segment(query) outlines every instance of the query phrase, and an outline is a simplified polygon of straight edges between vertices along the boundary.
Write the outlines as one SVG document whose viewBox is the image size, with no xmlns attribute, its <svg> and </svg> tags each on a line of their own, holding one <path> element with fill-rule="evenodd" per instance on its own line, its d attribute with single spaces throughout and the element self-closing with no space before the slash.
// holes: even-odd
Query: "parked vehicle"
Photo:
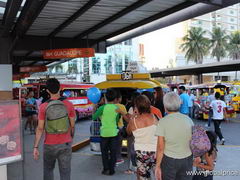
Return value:
<svg viewBox="0 0 240 180">
<path fill-rule="evenodd" d="M 77 119 L 80 119 L 87 118 L 91 117 L 93 109 L 93 104 L 88 100 L 87 95 L 87 90 L 95 85 L 93 84 L 82 83 L 76 82 L 60 82 L 61 95 L 66 97 L 70 102 L 72 102 L 76 111 Z M 46 84 L 43 82 L 40 83 L 36 83 L 24 84 L 23 87 L 19 88 L 15 88 L 13 92 L 14 96 L 15 99 L 19 99 L 20 95 L 18 94 L 22 94 L 23 89 L 25 91 L 30 91 L 30 90 L 34 91 L 34 97 L 37 99 L 41 99 L 42 103 L 47 101 L 49 98 L 49 96 L 46 90 Z M 22 109 L 25 109 L 23 104 Z"/>
<path fill-rule="evenodd" d="M 107 80 L 103 82 L 96 84 L 95 87 L 99 88 L 102 92 L 103 94 L 106 89 L 110 88 L 114 88 L 120 91 L 122 95 L 122 104 L 126 105 L 127 101 L 131 99 L 133 92 L 137 91 L 152 90 L 157 87 L 162 87 L 167 92 L 171 90 L 166 86 L 155 80 L 150 77 L 150 74 L 132 74 L 127 72 L 127 74 L 123 73 L 124 74 L 119 74 L 107 75 Z M 91 144 L 91 150 L 96 152 L 100 151 L 100 127 L 99 122 L 92 122 L 91 129 L 91 136 L 90 140 Z M 127 152 L 127 140 L 126 138 L 122 140 L 122 152 L 125 153 Z"/>
</svg>

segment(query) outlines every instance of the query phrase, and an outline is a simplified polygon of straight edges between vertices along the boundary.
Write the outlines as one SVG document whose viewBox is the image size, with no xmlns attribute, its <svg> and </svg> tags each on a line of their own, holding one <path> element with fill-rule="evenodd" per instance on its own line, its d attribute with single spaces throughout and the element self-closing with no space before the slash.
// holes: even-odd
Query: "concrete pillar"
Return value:
<svg viewBox="0 0 240 180">
<path fill-rule="evenodd" d="M 202 84 L 203 82 L 203 78 L 202 74 L 198 74 L 198 84 Z"/>
<path fill-rule="evenodd" d="M 0 165 L 0 180 L 7 180 L 7 166 L 6 165 L 2 165 L 1 167 Z"/>
<path fill-rule="evenodd" d="M 4 38 L 0 37 L 0 64 L 1 68 L 0 73 L 0 85 L 1 83 L 0 90 L 0 100 L 12 99 L 12 85 L 11 87 L 12 81 L 12 69 L 10 51 L 12 47 L 12 42 L 11 38 Z M 4 88 L 1 87 L 4 86 Z"/>
<path fill-rule="evenodd" d="M 13 75 L 12 68 L 11 59 L 9 51 L 11 48 L 11 39 L 9 38 L 1 38 L 0 36 L 0 100 L 8 100 L 12 99 L 12 73 Z M 0 167 L 0 180 L 7 180 L 7 165 L 3 165 L 1 166 Z"/>
<path fill-rule="evenodd" d="M 10 52 L 12 48 L 12 39 L 10 38 L 4 38 L 0 37 L 0 64 L 10 64 L 12 63 L 11 60 Z"/>
</svg>

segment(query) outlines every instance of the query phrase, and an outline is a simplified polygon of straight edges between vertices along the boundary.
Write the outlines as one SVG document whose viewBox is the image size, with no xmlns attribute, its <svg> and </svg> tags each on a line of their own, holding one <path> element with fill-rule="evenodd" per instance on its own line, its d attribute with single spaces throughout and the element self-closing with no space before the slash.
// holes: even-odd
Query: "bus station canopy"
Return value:
<svg viewBox="0 0 240 180">
<path fill-rule="evenodd" d="M 172 76 L 191 75 L 198 75 L 206 73 L 222 72 L 233 71 L 238 71 L 240 68 L 240 60 L 235 60 L 231 61 L 219 62 L 204 64 L 198 64 L 196 65 L 173 68 L 160 69 L 158 70 L 151 71 L 151 77 L 163 77 Z"/>
<path fill-rule="evenodd" d="M 15 67 L 26 66 L 47 65 L 60 59 L 43 59 L 42 50 L 52 49 L 73 48 L 94 48 L 96 52 L 102 53 L 106 52 L 106 47 L 120 41 L 126 40 L 160 28 L 159 26 L 151 26 L 151 28 L 143 28 L 148 31 L 138 31 L 138 29 L 145 25 L 167 17 L 181 11 L 180 17 L 184 17 L 184 19 L 172 17 L 161 27 L 167 26 L 187 19 L 231 5 L 238 3 L 240 0 L 0 0 L 0 34 L 1 46 L 6 44 L 6 50 L 11 58 L 11 62 Z M 108 43 L 109 39 L 130 31 L 137 30 L 133 34 L 128 34 L 115 41 Z M 185 9 L 199 5 L 190 12 L 184 13 Z"/>
</svg>

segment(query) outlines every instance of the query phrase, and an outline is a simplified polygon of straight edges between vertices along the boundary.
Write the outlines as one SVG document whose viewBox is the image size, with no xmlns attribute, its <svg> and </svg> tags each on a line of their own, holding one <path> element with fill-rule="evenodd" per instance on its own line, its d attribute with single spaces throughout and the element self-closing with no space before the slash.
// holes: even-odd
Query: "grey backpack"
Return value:
<svg viewBox="0 0 240 180">
<path fill-rule="evenodd" d="M 68 111 L 63 101 L 66 98 L 60 98 L 57 100 L 49 100 L 48 103 L 46 110 L 46 114 L 45 129 L 48 134 L 62 134 L 68 132 L 70 124 L 69 123 Z"/>
</svg>

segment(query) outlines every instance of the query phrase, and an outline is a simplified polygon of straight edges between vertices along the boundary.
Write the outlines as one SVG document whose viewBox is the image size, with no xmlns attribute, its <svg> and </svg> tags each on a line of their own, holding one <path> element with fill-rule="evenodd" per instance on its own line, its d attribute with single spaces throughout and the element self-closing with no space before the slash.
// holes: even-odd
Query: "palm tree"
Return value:
<svg viewBox="0 0 240 180">
<path fill-rule="evenodd" d="M 212 57 L 216 57 L 218 62 L 220 62 L 221 58 L 224 58 L 226 56 L 226 52 L 227 46 L 228 36 L 226 35 L 226 31 L 221 29 L 222 28 L 217 27 L 216 29 L 215 27 L 211 33 L 211 39 L 210 39 L 212 51 L 211 53 Z"/>
<path fill-rule="evenodd" d="M 181 49 L 186 52 L 185 56 L 188 62 L 189 61 L 193 61 L 197 64 L 202 64 L 204 56 L 206 56 L 209 52 L 209 39 L 203 36 L 206 34 L 206 31 L 199 27 L 194 27 L 189 30 L 187 35 L 183 37 L 183 39 L 184 43 L 180 46 Z"/>
<path fill-rule="evenodd" d="M 227 48 L 229 53 L 230 58 L 232 58 L 234 60 L 240 59 L 240 31 L 237 31 L 233 33 L 229 36 L 229 43 Z"/>
</svg>

